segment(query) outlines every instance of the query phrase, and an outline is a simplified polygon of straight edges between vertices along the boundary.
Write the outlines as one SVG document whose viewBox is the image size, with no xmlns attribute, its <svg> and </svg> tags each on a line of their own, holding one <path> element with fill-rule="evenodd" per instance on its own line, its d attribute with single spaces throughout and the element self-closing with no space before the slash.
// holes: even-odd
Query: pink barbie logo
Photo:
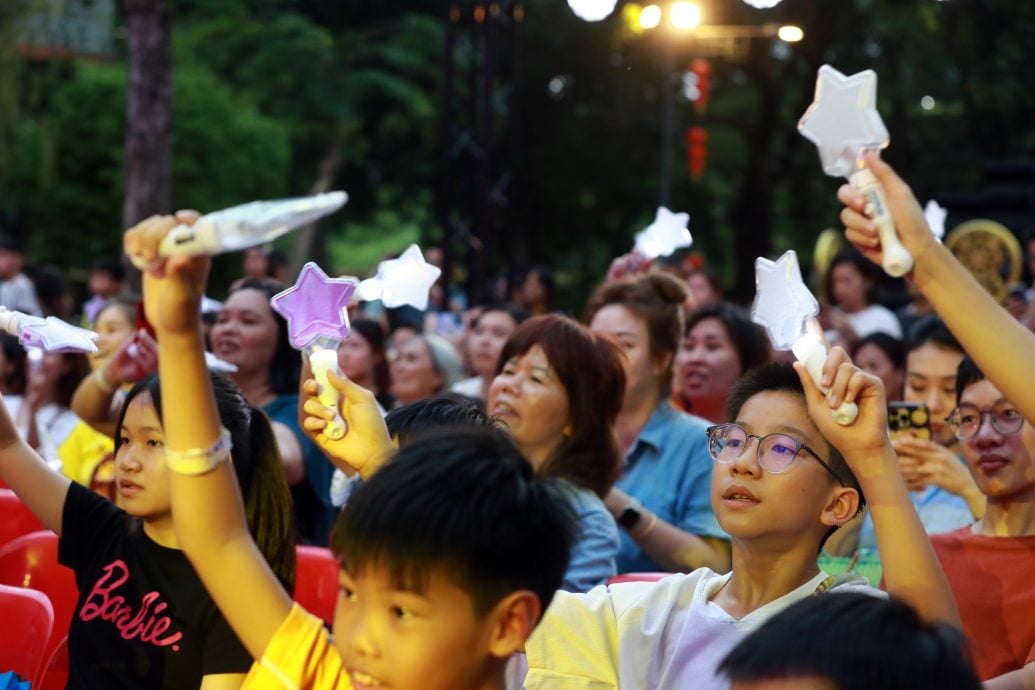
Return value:
<svg viewBox="0 0 1035 690">
<path fill-rule="evenodd" d="M 127 640 L 136 639 L 160 647 L 171 646 L 173 651 L 180 651 L 177 643 L 183 636 L 181 632 L 175 632 L 165 637 L 161 637 L 173 623 L 168 615 L 160 615 L 169 605 L 164 602 L 158 602 L 159 592 L 149 592 L 143 596 L 138 610 L 134 612 L 133 606 L 126 602 L 125 597 L 113 593 L 129 579 L 129 569 L 122 560 L 115 560 L 104 568 L 104 573 L 94 586 L 79 613 L 80 620 L 87 622 L 97 618 L 111 622 L 119 630 L 122 637 Z"/>
</svg>

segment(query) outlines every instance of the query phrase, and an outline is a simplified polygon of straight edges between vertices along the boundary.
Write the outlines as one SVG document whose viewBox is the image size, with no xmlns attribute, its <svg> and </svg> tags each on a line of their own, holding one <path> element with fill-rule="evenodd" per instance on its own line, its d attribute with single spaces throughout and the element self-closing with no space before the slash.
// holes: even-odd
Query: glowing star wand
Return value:
<svg viewBox="0 0 1035 690">
<path fill-rule="evenodd" d="M 656 212 L 656 216 L 654 222 L 642 231 L 635 235 L 634 250 L 650 261 L 663 256 L 668 256 L 678 249 L 691 246 L 693 241 L 691 234 L 688 229 L 689 219 L 689 213 L 674 213 L 665 207 L 659 207 Z"/>
<path fill-rule="evenodd" d="M 823 65 L 818 72 L 814 100 L 800 120 L 798 127 L 801 134 L 817 146 L 824 171 L 828 175 L 846 177 L 851 185 L 867 198 L 866 212 L 876 225 L 883 252 L 882 267 L 892 277 L 902 277 L 912 269 L 913 259 L 898 238 L 882 186 L 863 162 L 863 155 L 868 152 L 876 152 L 887 147 L 890 141 L 889 134 L 875 106 L 877 75 L 870 69 L 847 77 L 829 65 Z"/>
<path fill-rule="evenodd" d="M 62 320 L 52 316 L 45 318 L 30 315 L 0 307 L 0 329 L 16 336 L 25 348 L 35 347 L 48 352 L 96 352 L 97 348 L 94 342 L 99 336 L 96 332 L 74 326 Z"/>
<path fill-rule="evenodd" d="M 271 241 L 290 231 L 314 221 L 341 208 L 349 198 L 344 191 L 335 191 L 313 196 L 280 200 L 251 202 L 203 215 L 191 226 L 179 225 L 170 230 L 159 245 L 159 257 L 213 255 L 241 250 Z M 137 257 L 131 257 L 133 264 L 142 270 L 150 268 Z"/>
<path fill-rule="evenodd" d="M 815 332 L 819 330 L 816 321 L 819 310 L 818 302 L 803 282 L 795 251 L 789 249 L 776 262 L 760 257 L 756 259 L 756 294 L 751 311 L 752 320 L 765 328 L 775 349 L 792 351 L 798 361 L 804 364 L 814 382 L 824 392 L 828 391 L 821 386 L 822 369 L 828 352 L 823 342 Z M 858 415 L 858 406 L 854 403 L 843 403 L 832 413 L 836 422 L 844 426 L 852 424 Z"/>
<path fill-rule="evenodd" d="M 347 430 L 339 408 L 340 393 L 328 381 L 328 372 L 333 370 L 338 377 L 344 377 L 338 366 L 337 348 L 350 332 L 347 306 L 359 283 L 355 278 L 330 279 L 314 262 L 308 262 L 303 267 L 295 284 L 271 298 L 270 306 L 287 320 L 289 341 L 295 349 L 305 352 L 319 387 L 318 399 L 322 404 L 335 410 L 335 418 L 328 423 L 323 432 L 330 440 L 338 440 L 344 437 Z"/>
</svg>

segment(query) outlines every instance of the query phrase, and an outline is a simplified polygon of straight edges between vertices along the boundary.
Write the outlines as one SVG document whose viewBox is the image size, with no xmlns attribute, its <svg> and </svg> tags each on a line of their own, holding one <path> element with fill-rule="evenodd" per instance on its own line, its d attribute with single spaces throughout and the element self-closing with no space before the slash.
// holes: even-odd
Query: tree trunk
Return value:
<svg viewBox="0 0 1035 690">
<path fill-rule="evenodd" d="M 288 266 L 288 277 L 297 276 L 305 262 L 312 260 L 318 263 L 326 263 L 326 238 L 317 235 L 318 221 L 304 226 L 297 231 Z M 313 195 L 330 191 L 338 171 L 344 162 L 344 148 L 348 126 L 344 123 L 340 123 L 336 128 L 327 150 L 319 163 L 316 179 L 308 192 Z"/>
<path fill-rule="evenodd" d="M 169 19 L 163 8 L 162 0 L 122 0 L 129 42 L 129 73 L 127 95 L 127 118 L 124 151 L 124 172 L 125 180 L 122 224 L 125 229 L 154 213 L 169 213 L 171 204 L 172 135 L 171 130 L 173 95 Z M 131 283 L 139 288 L 139 275 L 131 270 Z"/>
</svg>

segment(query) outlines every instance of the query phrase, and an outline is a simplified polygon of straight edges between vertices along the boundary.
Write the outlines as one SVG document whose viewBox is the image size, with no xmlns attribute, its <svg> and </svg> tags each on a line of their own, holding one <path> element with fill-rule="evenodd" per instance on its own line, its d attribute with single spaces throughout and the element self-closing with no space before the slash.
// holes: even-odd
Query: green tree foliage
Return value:
<svg viewBox="0 0 1035 690">
<path fill-rule="evenodd" d="M 700 0 L 709 24 L 796 23 L 805 29 L 804 42 L 784 48 L 758 38 L 743 55 L 713 59 L 712 99 L 704 113 L 677 98 L 672 208 L 691 212 L 695 244 L 741 298 L 751 295 L 753 257 L 795 247 L 805 261 L 820 229 L 839 225 L 833 192 L 841 182 L 822 175 L 814 148 L 796 133 L 796 122 L 810 101 L 817 68 L 827 62 L 848 73 L 871 67 L 880 74 L 879 106 L 893 138 L 886 157 L 903 171 L 921 197 L 981 187 L 986 160 L 1031 161 L 1035 153 L 1035 85 L 1026 61 L 1035 42 L 1035 3 L 1000 0 L 903 3 L 895 0 L 785 1 L 772 10 L 758 11 L 737 0 Z M 442 238 L 434 209 L 441 159 L 438 140 L 444 39 L 441 1 L 378 3 L 344 0 L 168 0 L 172 19 L 176 93 L 173 204 L 209 209 L 261 197 L 304 194 L 322 181 L 351 193 L 347 209 L 325 220 L 313 256 L 329 258 L 329 270 L 364 272 L 379 255 L 418 237 L 426 244 Z M 576 20 L 562 0 L 525 0 L 524 20 L 518 27 L 516 205 L 510 212 L 517 234 L 518 256 L 492 256 L 493 273 L 516 261 L 555 265 L 566 290 L 565 307 L 575 312 L 612 257 L 631 248 L 633 234 L 651 221 L 658 198 L 664 49 L 657 34 L 634 35 L 618 14 L 598 24 Z M 83 266 L 96 254 L 117 249 L 125 72 L 121 64 L 25 64 L 8 47 L 0 59 L 0 213 L 25 219 L 37 258 Z M 693 124 L 709 131 L 708 169 L 702 180 L 690 180 L 682 132 Z M 706 47 L 686 37 L 671 46 L 678 71 Z M 921 96 L 931 96 L 934 108 L 920 107 Z M 236 272 L 236 261 L 226 260 L 227 274 Z"/>
</svg>

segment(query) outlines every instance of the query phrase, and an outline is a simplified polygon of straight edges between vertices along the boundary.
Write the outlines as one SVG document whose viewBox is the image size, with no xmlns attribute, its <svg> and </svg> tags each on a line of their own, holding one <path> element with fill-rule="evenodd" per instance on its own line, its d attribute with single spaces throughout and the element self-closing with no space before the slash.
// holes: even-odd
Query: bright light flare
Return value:
<svg viewBox="0 0 1035 690">
<path fill-rule="evenodd" d="M 568 5 L 576 16 L 586 21 L 593 22 L 600 21 L 611 15 L 617 5 L 617 0 L 568 0 Z"/>
<path fill-rule="evenodd" d="M 639 18 L 639 25 L 645 29 L 654 29 L 660 24 L 662 17 L 662 11 L 660 6 L 651 4 L 644 7 L 640 13 Z"/>
<path fill-rule="evenodd" d="M 682 30 L 691 30 L 699 26 L 701 18 L 700 8 L 693 2 L 674 2 L 671 8 L 670 20 L 674 28 Z"/>
<path fill-rule="evenodd" d="M 792 25 L 785 25 L 778 28 L 777 37 L 783 41 L 789 43 L 795 43 L 801 41 L 804 36 L 804 32 L 800 27 Z"/>
</svg>

